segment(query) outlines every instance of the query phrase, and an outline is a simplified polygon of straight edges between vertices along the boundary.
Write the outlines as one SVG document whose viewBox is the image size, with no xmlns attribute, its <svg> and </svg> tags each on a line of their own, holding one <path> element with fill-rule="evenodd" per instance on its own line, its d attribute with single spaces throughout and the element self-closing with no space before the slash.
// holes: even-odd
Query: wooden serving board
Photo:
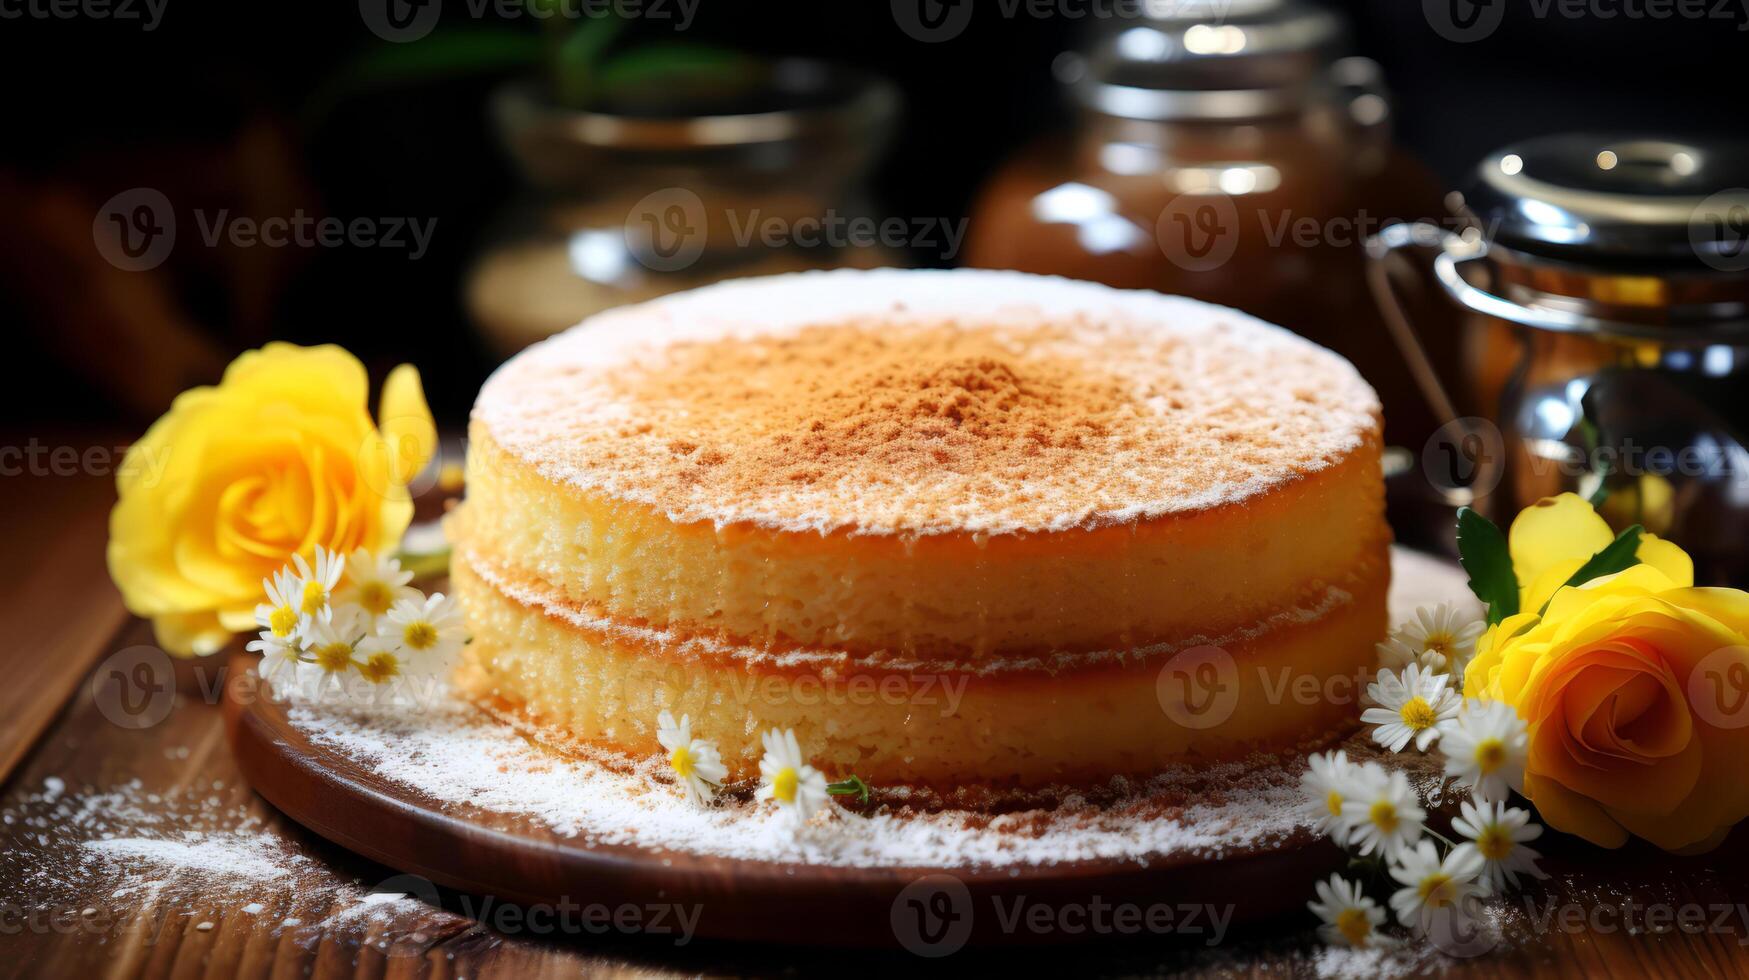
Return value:
<svg viewBox="0 0 1749 980">
<path fill-rule="evenodd" d="M 271 698 L 231 696 L 225 706 L 228 734 L 238 766 L 255 790 L 294 821 L 348 849 L 396 869 L 459 890 L 529 905 L 683 906 L 697 914 L 697 934 L 705 938 L 857 946 L 950 946 L 994 942 L 1045 942 L 1083 937 L 1060 929 L 1007 928 L 994 909 L 1045 906 L 1054 911 L 1115 906 L 1197 905 L 1232 911 L 1232 922 L 1252 922 L 1303 907 L 1306 882 L 1341 865 L 1342 853 L 1326 841 L 1299 834 L 1276 845 L 1229 849 L 1219 860 L 1178 853 L 1142 864 L 1118 860 L 973 869 L 828 867 L 749 860 L 586 842 L 561 836 L 533 818 L 442 804 L 382 777 L 344 755 L 312 742 L 288 720 L 285 704 Z M 232 662 L 232 677 L 243 677 L 253 658 L 242 653 Z M 948 933 L 964 916 L 971 928 Z"/>
<path fill-rule="evenodd" d="M 351 851 L 447 887 L 525 904 L 679 905 L 697 911 L 697 934 L 707 938 L 859 946 L 947 947 L 974 943 L 1075 941 L 1085 933 L 1019 928 L 994 910 L 1044 906 L 1056 912 L 1110 906 L 1190 905 L 1231 911 L 1232 922 L 1253 922 L 1302 909 L 1313 879 L 1342 865 L 1342 852 L 1327 841 L 1302 833 L 1275 843 L 1228 847 L 1218 859 L 1180 852 L 1141 862 L 1119 859 L 983 868 L 852 868 L 749 860 L 595 843 L 560 835 L 534 818 L 441 803 L 386 778 L 332 748 L 314 744 L 288 720 L 285 703 L 265 697 L 227 697 L 225 708 L 228 733 L 238 766 L 257 792 L 295 821 Z M 1461 573 L 1447 563 L 1398 550 L 1393 606 L 1456 597 L 1463 584 Z M 230 676 L 245 677 L 254 657 L 239 653 Z"/>
</svg>

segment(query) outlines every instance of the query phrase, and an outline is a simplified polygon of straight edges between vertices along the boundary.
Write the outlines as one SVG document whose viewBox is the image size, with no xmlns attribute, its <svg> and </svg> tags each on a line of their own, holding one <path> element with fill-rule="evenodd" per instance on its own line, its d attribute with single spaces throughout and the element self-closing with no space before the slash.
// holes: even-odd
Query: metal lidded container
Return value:
<svg viewBox="0 0 1749 980">
<path fill-rule="evenodd" d="M 1346 26 L 1332 10 L 1295 0 L 1185 0 L 1129 26 L 1103 32 L 1084 52 L 1067 55 L 1057 69 L 1074 99 L 1085 107 L 1115 117 L 1143 120 L 1241 120 L 1297 112 L 1306 104 L 1343 90 L 1379 90 L 1378 66 L 1367 58 L 1342 58 L 1348 46 Z M 1382 98 L 1357 110 L 1369 125 L 1381 122 L 1388 109 Z"/>
<path fill-rule="evenodd" d="M 1456 233 L 1424 225 L 1393 225 L 1369 243 L 1373 289 L 1424 393 L 1447 424 L 1429 444 L 1423 469 L 1454 503 L 1473 500 L 1501 517 L 1543 496 L 1571 490 L 1600 500 L 1600 510 L 1618 529 L 1636 523 L 1683 546 L 1695 557 L 1701 584 L 1749 583 L 1749 559 L 1740 548 L 1749 521 L 1749 144 L 1567 134 L 1534 139 L 1498 151 L 1485 159 L 1455 205 L 1466 226 Z M 1393 292 L 1387 265 L 1391 255 L 1413 243 L 1433 248 L 1432 274 L 1445 295 L 1463 310 L 1461 381 L 1454 388 L 1441 375 Z"/>
</svg>

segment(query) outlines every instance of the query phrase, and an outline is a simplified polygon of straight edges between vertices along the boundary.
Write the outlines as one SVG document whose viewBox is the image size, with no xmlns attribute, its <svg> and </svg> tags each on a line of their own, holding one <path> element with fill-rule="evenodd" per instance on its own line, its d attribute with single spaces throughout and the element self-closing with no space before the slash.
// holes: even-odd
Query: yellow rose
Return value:
<svg viewBox="0 0 1749 980">
<path fill-rule="evenodd" d="M 1536 613 L 1581 566 L 1615 539 L 1615 533 L 1586 500 L 1570 492 L 1543 499 L 1524 509 L 1512 523 L 1508 538 L 1510 556 L 1520 588 L 1520 612 Z M 1672 543 L 1645 532 L 1635 553 L 1641 562 L 1659 568 L 1678 586 L 1693 585 L 1693 564 L 1688 555 Z"/>
<path fill-rule="evenodd" d="M 1611 540 L 1608 530 L 1582 499 L 1564 494 L 1528 509 L 1513 523 L 1508 544 L 1524 593 L 1521 612 L 1488 629 L 1465 673 L 1465 696 L 1503 700 L 1515 706 L 1530 731 L 1524 790 L 1549 825 L 1607 847 L 1618 847 L 1634 834 L 1668 850 L 1697 851 L 1716 846 L 1749 809 L 1749 708 L 1740 696 L 1712 699 L 1712 693 L 1749 694 L 1738 679 L 1749 678 L 1749 595 L 1733 589 L 1692 588 L 1692 562 L 1675 545 L 1649 537 L 1638 549 L 1642 564 L 1573 588 L 1557 588 L 1590 554 Z M 1718 686 L 1727 678 L 1742 690 L 1727 692 Z"/>
<path fill-rule="evenodd" d="M 421 470 L 435 448 L 436 432 L 414 367 L 401 364 L 385 380 L 380 411 L 384 423 L 380 431 L 368 412 L 368 376 L 357 358 L 337 346 L 304 347 L 277 343 L 241 355 L 227 369 L 220 385 L 185 391 L 130 451 L 118 478 L 118 501 L 110 517 L 109 570 L 131 612 L 152 619 L 161 646 L 178 655 L 215 653 L 235 633 L 255 628 L 254 607 L 262 598 L 261 580 L 288 562 L 292 554 L 312 555 L 317 544 L 337 553 L 396 546 L 411 519 L 413 507 L 406 483 Z"/>
</svg>

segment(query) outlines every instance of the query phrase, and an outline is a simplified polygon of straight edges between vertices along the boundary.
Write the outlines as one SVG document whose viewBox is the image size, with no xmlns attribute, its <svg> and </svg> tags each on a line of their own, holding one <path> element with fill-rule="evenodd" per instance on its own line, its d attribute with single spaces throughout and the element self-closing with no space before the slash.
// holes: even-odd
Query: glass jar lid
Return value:
<svg viewBox="0 0 1749 980">
<path fill-rule="evenodd" d="M 1098 111 L 1122 117 L 1153 120 L 1245 118 L 1290 111 L 1304 104 L 1308 88 L 1324 83 L 1325 72 L 1346 48 L 1346 26 L 1335 12 L 1297 0 L 1179 0 L 1141 20 L 1130 21 L 1096 36 L 1084 51 L 1067 54 L 1057 63 L 1058 74 L 1081 104 Z"/>
<path fill-rule="evenodd" d="M 1501 149 L 1484 160 L 1462 198 L 1462 208 L 1490 243 L 1530 255 L 1582 265 L 1733 272 L 1749 271 L 1749 144 L 1581 134 L 1563 134 L 1534 139 Z"/>
</svg>

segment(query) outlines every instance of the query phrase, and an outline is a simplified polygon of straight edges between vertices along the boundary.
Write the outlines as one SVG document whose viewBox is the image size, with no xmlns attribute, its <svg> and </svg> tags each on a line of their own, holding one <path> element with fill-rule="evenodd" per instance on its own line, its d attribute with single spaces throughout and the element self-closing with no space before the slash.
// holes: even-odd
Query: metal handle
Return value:
<svg viewBox="0 0 1749 980">
<path fill-rule="evenodd" d="M 1518 303 L 1471 284 L 1462 274 L 1460 266 L 1485 257 L 1485 250 L 1466 255 L 1455 255 L 1447 248 L 1433 260 L 1433 273 L 1451 297 L 1470 310 L 1535 329 L 1564 333 L 1583 333 L 1612 338 L 1672 342 L 1712 342 L 1749 333 L 1749 320 L 1710 320 L 1698 325 L 1638 323 L 1601 318 L 1573 310 Z"/>
<path fill-rule="evenodd" d="M 1408 364 L 1412 376 L 1438 418 L 1448 420 L 1460 418 L 1460 414 L 1433 366 L 1432 360 L 1411 324 L 1390 280 L 1389 259 L 1397 252 L 1412 245 L 1443 249 L 1435 262 L 1452 254 L 1442 248 L 1451 236 L 1443 229 L 1429 223 L 1417 222 L 1389 226 L 1367 240 L 1367 278 L 1370 289 L 1385 321 Z"/>
</svg>

